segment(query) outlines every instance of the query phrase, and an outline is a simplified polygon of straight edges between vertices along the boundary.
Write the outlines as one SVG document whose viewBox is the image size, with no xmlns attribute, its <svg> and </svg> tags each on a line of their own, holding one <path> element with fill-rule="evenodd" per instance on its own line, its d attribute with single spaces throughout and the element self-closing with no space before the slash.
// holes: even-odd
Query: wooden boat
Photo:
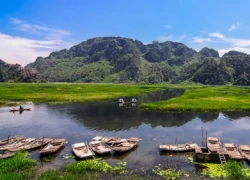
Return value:
<svg viewBox="0 0 250 180">
<path fill-rule="evenodd" d="M 118 153 L 122 153 L 130 150 L 137 146 L 138 143 L 140 139 L 136 138 L 128 138 L 130 139 L 126 139 L 126 141 L 124 141 L 118 144 L 113 145 L 111 148 L 114 152 Z"/>
<path fill-rule="evenodd" d="M 127 139 L 118 138 L 110 137 L 105 137 L 101 140 L 104 141 L 106 144 L 111 145 L 118 144 L 124 142 L 128 141 L 127 140 Z"/>
<path fill-rule="evenodd" d="M 223 145 L 223 149 L 227 150 L 226 151 L 226 155 L 229 156 L 230 159 L 241 160 L 245 159 L 244 158 L 244 157 L 238 150 L 236 146 L 232 143 L 224 143 Z"/>
<path fill-rule="evenodd" d="M 95 155 L 93 151 L 91 150 L 93 149 L 90 149 L 87 142 L 86 143 L 82 142 L 80 143 L 72 144 L 72 149 L 74 153 L 77 157 L 83 159 L 81 158 L 86 158 L 93 157 Z"/>
<path fill-rule="evenodd" d="M 220 142 L 218 138 L 216 137 L 207 137 L 207 147 L 211 153 L 217 153 L 218 149 L 222 149 L 220 148 L 222 147 Z"/>
<path fill-rule="evenodd" d="M 1 150 L 0 153 L 0 159 L 3 159 L 11 157 L 15 155 L 15 152 L 5 151 L 7 150 Z"/>
<path fill-rule="evenodd" d="M 35 138 L 26 138 L 19 140 L 12 143 L 0 146 L 0 150 L 6 150 L 13 149 L 17 149 L 25 144 L 29 143 L 35 140 Z"/>
<path fill-rule="evenodd" d="M 8 148 L 6 149 L 13 152 L 21 150 L 29 150 L 33 149 L 46 145 L 54 139 L 48 138 L 38 139 L 38 140 L 30 138 L 30 140 L 25 142 L 24 144 L 23 142 L 23 145 L 18 147 Z"/>
<path fill-rule="evenodd" d="M 100 141 L 92 141 L 89 143 L 89 147 L 96 153 L 100 154 L 104 154 L 111 153 L 112 149 L 105 144 L 104 142 Z"/>
<path fill-rule="evenodd" d="M 11 109 L 10 112 L 24 111 L 30 111 L 32 109 L 30 108 L 24 108 L 22 109 Z"/>
<path fill-rule="evenodd" d="M 97 136 L 93 138 L 92 141 L 99 141 L 103 140 L 103 137 L 99 136 Z"/>
<path fill-rule="evenodd" d="M 244 158 L 248 161 L 250 161 L 250 145 L 239 145 L 241 146 L 237 146 L 239 147 L 239 151 Z"/>
<path fill-rule="evenodd" d="M 44 155 L 51 154 L 59 150 L 63 145 L 65 141 L 65 139 L 63 138 L 61 139 L 55 139 L 53 140 L 44 147 L 40 152 L 41 155 Z"/>
<path fill-rule="evenodd" d="M 181 152 L 184 152 L 195 151 L 195 147 L 199 145 L 195 144 L 185 143 L 187 144 L 163 144 L 159 145 L 160 150 L 163 151 Z"/>
<path fill-rule="evenodd" d="M 13 143 L 17 141 L 25 139 L 24 138 L 24 136 L 16 136 L 18 137 L 13 137 L 6 139 L 0 141 L 0 146 Z"/>
</svg>

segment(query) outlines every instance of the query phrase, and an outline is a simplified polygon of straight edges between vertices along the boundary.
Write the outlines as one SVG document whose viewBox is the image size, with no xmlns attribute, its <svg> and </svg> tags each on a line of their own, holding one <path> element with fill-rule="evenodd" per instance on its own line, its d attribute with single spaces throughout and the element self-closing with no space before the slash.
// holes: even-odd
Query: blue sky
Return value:
<svg viewBox="0 0 250 180">
<path fill-rule="evenodd" d="M 231 50 L 236 50 L 250 54 L 250 0 L 140 0 L 128 0 L 124 1 L 118 0 L 56 0 L 0 0 L 0 59 L 12 64 L 17 63 L 24 65 L 35 61 L 36 57 L 41 56 L 48 56 L 50 52 L 70 47 L 74 45 L 90 38 L 104 36 L 121 36 L 139 40 L 146 44 L 156 40 L 160 42 L 167 41 L 174 41 L 181 42 L 198 51 L 203 47 L 213 48 L 219 51 L 220 55 Z"/>
</svg>

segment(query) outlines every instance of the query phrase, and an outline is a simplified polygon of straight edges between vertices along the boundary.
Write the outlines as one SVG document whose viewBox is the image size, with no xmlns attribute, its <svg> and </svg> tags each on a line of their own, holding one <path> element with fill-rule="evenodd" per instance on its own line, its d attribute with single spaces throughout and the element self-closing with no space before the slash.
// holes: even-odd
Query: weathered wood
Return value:
<svg viewBox="0 0 250 180">
<path fill-rule="evenodd" d="M 63 145 L 65 141 L 65 139 L 63 138 L 61 139 L 55 139 L 53 140 L 44 147 L 40 152 L 40 154 L 44 155 L 51 154 L 59 150 Z"/>
<path fill-rule="evenodd" d="M 77 157 L 82 159 L 85 158 L 93 157 L 95 155 L 93 151 L 92 151 L 88 145 L 88 144 L 86 141 L 85 143 L 83 142 L 79 143 L 72 144 L 72 149 L 74 153 Z"/>
</svg>

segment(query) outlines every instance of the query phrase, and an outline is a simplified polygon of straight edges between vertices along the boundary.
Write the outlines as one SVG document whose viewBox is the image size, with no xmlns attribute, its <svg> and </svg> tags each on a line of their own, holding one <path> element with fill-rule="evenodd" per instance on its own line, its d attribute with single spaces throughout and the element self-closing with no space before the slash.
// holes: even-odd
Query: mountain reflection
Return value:
<svg viewBox="0 0 250 180">
<path fill-rule="evenodd" d="M 149 124 L 153 128 L 158 126 L 167 127 L 179 127 L 197 118 L 201 120 L 204 123 L 213 121 L 219 118 L 219 112 L 155 112 L 141 111 L 136 107 L 141 103 L 159 101 L 168 99 L 182 95 L 185 91 L 181 89 L 171 90 L 153 92 L 141 95 L 142 96 L 136 97 L 138 100 L 136 104 L 130 103 L 131 97 L 123 97 L 126 103 L 122 104 L 116 103 L 117 99 L 112 101 L 106 102 L 78 103 L 55 105 L 51 105 L 54 107 L 52 111 L 60 113 L 67 113 L 73 120 L 77 122 L 81 125 L 91 129 L 107 131 L 113 131 L 126 130 L 139 127 L 142 124 Z M 232 120 L 236 120 L 242 117 L 250 116 L 250 112 L 224 112 L 223 114 L 227 117 Z"/>
</svg>

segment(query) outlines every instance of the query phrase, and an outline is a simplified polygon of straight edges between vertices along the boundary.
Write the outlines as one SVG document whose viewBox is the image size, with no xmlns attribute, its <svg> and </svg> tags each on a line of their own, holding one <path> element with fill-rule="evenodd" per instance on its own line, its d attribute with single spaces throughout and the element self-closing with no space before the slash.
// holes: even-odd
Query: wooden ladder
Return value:
<svg viewBox="0 0 250 180">
<path fill-rule="evenodd" d="M 226 163 L 226 159 L 224 155 L 220 150 L 219 148 L 218 153 L 218 154 L 221 164 L 225 164 Z"/>
</svg>

